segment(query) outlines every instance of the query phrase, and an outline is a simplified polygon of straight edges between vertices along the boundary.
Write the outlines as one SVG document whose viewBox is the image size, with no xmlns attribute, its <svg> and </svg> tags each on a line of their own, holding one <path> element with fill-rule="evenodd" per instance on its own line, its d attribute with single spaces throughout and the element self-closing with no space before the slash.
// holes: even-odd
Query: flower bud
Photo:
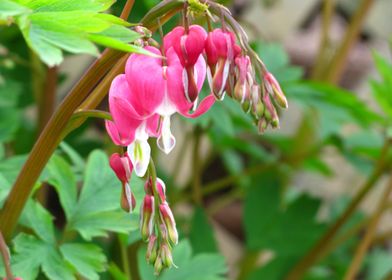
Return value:
<svg viewBox="0 0 392 280">
<path fill-rule="evenodd" d="M 264 76 L 264 81 L 266 90 L 268 94 L 271 94 L 278 105 L 283 108 L 288 108 L 288 103 L 286 98 L 278 82 L 273 75 L 269 72 L 267 72 Z"/>
<path fill-rule="evenodd" d="M 148 263 L 153 264 L 155 263 L 158 253 L 158 250 L 157 237 L 153 234 L 149 237 L 146 254 L 146 259 Z"/>
<path fill-rule="evenodd" d="M 261 97 L 260 86 L 258 85 L 253 85 L 252 88 L 251 92 L 252 108 L 252 113 L 255 118 L 258 119 L 262 118 L 265 108 L 264 104 L 262 102 Z"/>
<path fill-rule="evenodd" d="M 154 273 L 157 277 L 160 274 L 164 267 L 163 266 L 162 260 L 160 256 L 158 254 L 158 256 L 155 261 L 154 266 Z"/>
<path fill-rule="evenodd" d="M 272 103 L 271 101 L 268 93 L 266 93 L 263 97 L 263 101 L 266 108 L 264 113 L 265 119 L 266 117 L 267 122 L 271 123 L 271 126 L 274 128 L 279 128 L 279 118 L 276 109 Z"/>
<path fill-rule="evenodd" d="M 164 267 L 168 268 L 172 266 L 173 264 L 173 260 L 171 250 L 168 244 L 164 243 L 161 246 L 160 250 L 160 254 Z"/>
<path fill-rule="evenodd" d="M 134 28 L 135 32 L 139 33 L 142 37 L 148 38 L 152 37 L 152 33 L 148 28 L 141 26 L 135 26 Z"/>
<path fill-rule="evenodd" d="M 122 185 L 122 189 L 120 201 L 121 208 L 125 211 L 131 213 L 134 208 L 135 208 L 136 204 L 136 200 L 134 196 L 128 183 L 126 183 Z"/>
<path fill-rule="evenodd" d="M 260 134 L 265 133 L 263 132 L 267 129 L 268 125 L 268 124 L 267 120 L 263 117 L 262 118 L 258 120 L 258 130 Z"/>
<path fill-rule="evenodd" d="M 156 178 L 156 188 L 158 192 L 161 202 L 163 202 L 166 200 L 166 196 L 165 191 L 166 193 L 166 188 L 165 184 L 160 178 Z M 152 183 L 151 176 L 146 182 L 144 187 L 145 193 L 149 195 L 153 195 L 154 191 L 152 185 Z"/>
<path fill-rule="evenodd" d="M 167 202 L 164 202 L 159 206 L 160 214 L 162 220 L 164 224 L 165 228 L 167 232 L 168 238 L 173 244 L 177 244 L 178 242 L 178 233 L 176 227 L 176 223 L 172 212 Z"/>
<path fill-rule="evenodd" d="M 115 173 L 119 180 L 124 184 L 130 179 L 133 167 L 132 163 L 131 162 L 126 154 L 122 157 L 117 153 L 115 153 L 111 155 L 109 162 L 110 166 Z"/>
<path fill-rule="evenodd" d="M 146 195 L 141 206 L 140 217 L 140 229 L 142 238 L 144 241 L 148 241 L 148 240 L 151 235 L 153 231 L 154 210 L 154 197 L 150 195 Z"/>
</svg>

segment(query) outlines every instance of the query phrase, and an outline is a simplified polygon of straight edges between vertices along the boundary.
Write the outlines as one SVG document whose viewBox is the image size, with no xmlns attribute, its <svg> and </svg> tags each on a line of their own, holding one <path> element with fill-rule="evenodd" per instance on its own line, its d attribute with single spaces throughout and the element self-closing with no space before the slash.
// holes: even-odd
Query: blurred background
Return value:
<svg viewBox="0 0 392 280">
<path fill-rule="evenodd" d="M 177 147 L 168 157 L 154 150 L 159 176 L 165 180 L 183 241 L 179 247 L 192 252 L 193 258 L 181 268 L 181 251 L 177 256 L 179 268 L 163 274 L 162 279 L 251 279 L 364 279 L 371 280 L 392 279 L 392 222 L 390 192 L 391 184 L 392 88 L 391 39 L 392 0 L 237 0 L 224 2 L 247 32 L 255 50 L 281 84 L 289 102 L 289 109 L 279 112 L 281 129 L 270 129 L 260 136 L 251 120 L 232 99 L 227 98 L 197 120 L 175 118 L 173 132 L 177 139 Z M 60 67 L 48 69 L 27 47 L 16 26 L 0 28 L 0 172 L 12 183 L 38 135 L 58 105 L 95 58 L 88 55 L 67 55 Z M 91 119 L 68 135 L 56 153 L 64 159 L 80 181 L 87 156 L 97 148 L 108 153 L 115 150 L 106 134 L 103 120 Z M 130 235 L 123 234 L 120 238 L 128 251 L 133 279 L 152 279 L 140 253 L 144 245 L 138 240 L 137 231 Z M 34 195 L 52 214 L 57 232 L 63 230 L 65 217 L 50 177 Z M 138 22 L 146 12 L 159 1 L 153 0 L 138 0 L 129 18 L 129 22 Z M 121 267 L 117 245 L 98 240 L 108 258 Z M 125 1 L 118 0 L 110 11 L 119 16 Z M 119 279 L 105 269 L 99 276 L 103 279 Z M 163 27 L 168 32 L 180 20 L 176 17 Z M 46 87 L 53 87 L 51 96 L 43 94 Z M 209 274 L 209 268 L 215 264 L 218 270 Z M 350 276 L 348 272 L 356 266 L 358 272 Z M 99 109 L 108 110 L 104 100 Z M 216 256 L 208 261 L 199 256 Z"/>
</svg>

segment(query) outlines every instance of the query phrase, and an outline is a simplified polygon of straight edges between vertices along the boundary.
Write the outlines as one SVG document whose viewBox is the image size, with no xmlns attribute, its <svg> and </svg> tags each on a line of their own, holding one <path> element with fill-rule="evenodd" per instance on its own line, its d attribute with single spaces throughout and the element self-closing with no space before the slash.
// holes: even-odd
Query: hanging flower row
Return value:
<svg viewBox="0 0 392 280">
<path fill-rule="evenodd" d="M 150 38 L 150 33 L 140 26 L 135 29 L 146 36 L 139 43 L 154 56 L 149 56 L 142 54 L 132 54 L 127 61 L 124 74 L 118 75 L 112 82 L 109 93 L 109 109 L 113 120 L 106 122 L 107 131 L 115 144 L 126 148 L 124 155 L 112 154 L 110 164 L 122 184 L 121 207 L 130 213 L 135 207 L 136 202 L 129 183 L 133 169 L 138 177 L 144 177 L 150 164 L 151 149 L 148 142 L 149 137 L 156 138 L 158 148 L 168 155 L 175 146 L 176 140 L 171 131 L 171 116 L 177 113 L 187 118 L 195 118 L 207 112 L 216 101 L 222 101 L 226 95 L 238 101 L 242 109 L 247 113 L 251 113 L 257 124 L 260 132 L 264 131 L 269 125 L 274 128 L 280 126 L 275 104 L 287 109 L 287 101 L 277 81 L 271 73 L 267 71 L 263 63 L 248 46 L 247 39 L 239 25 L 232 19 L 233 32 L 223 20 L 221 28 L 207 31 L 200 25 L 188 25 L 188 17 L 184 16 L 184 26 L 178 26 L 163 37 L 161 46 Z M 145 188 L 145 196 L 141 206 L 140 228 L 143 241 L 148 242 L 147 259 L 155 268 L 157 275 L 164 268 L 172 266 L 173 262 L 171 255 L 172 246 L 177 244 L 178 236 L 174 217 L 166 199 L 164 182 L 148 173 Z M 199 96 L 206 78 L 210 88 L 210 94 L 203 98 Z M 210 3 L 216 8 L 220 8 L 222 13 L 228 13 L 224 7 Z M 206 9 L 205 14 L 211 16 Z M 236 43 L 238 37 L 240 44 Z"/>
</svg>

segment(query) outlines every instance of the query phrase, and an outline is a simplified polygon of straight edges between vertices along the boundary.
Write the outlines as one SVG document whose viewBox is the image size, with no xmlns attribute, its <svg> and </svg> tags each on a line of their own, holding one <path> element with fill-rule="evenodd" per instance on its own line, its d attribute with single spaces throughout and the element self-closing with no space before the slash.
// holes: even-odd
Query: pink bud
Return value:
<svg viewBox="0 0 392 280">
<path fill-rule="evenodd" d="M 283 108 L 288 108 L 288 103 L 286 98 L 278 82 L 273 75 L 269 72 L 267 72 L 264 76 L 265 90 L 266 88 L 267 93 L 274 97 L 275 100 L 278 105 Z"/>
<path fill-rule="evenodd" d="M 176 223 L 172 212 L 167 202 L 163 202 L 159 207 L 160 213 L 161 218 L 164 223 L 165 228 L 167 232 L 169 240 L 174 244 L 178 244 L 178 233 L 176 227 Z"/>
<path fill-rule="evenodd" d="M 237 76 L 236 74 L 237 81 L 235 86 L 233 95 L 236 100 L 241 103 L 242 108 L 245 112 L 249 112 L 251 102 L 250 95 L 251 87 L 253 83 L 252 72 L 250 60 L 249 56 L 238 56 L 235 60 Z"/>
<path fill-rule="evenodd" d="M 149 237 L 150 237 L 153 231 L 154 213 L 154 197 L 150 195 L 146 195 L 141 206 L 140 217 L 140 229 L 142 238 L 144 241 L 148 241 Z"/>
<path fill-rule="evenodd" d="M 264 115 L 267 122 L 271 123 L 271 126 L 274 128 L 279 128 L 279 118 L 276 109 L 272 103 L 270 99 L 270 97 L 268 93 L 265 93 L 263 97 L 263 102 L 265 106 L 265 110 Z"/>
<path fill-rule="evenodd" d="M 252 108 L 252 113 L 255 118 L 258 119 L 262 118 L 262 117 L 264 113 L 265 107 L 261 99 L 260 85 L 253 85 L 252 88 L 251 92 Z"/>
<path fill-rule="evenodd" d="M 111 155 L 109 162 L 110 166 L 115 173 L 119 180 L 124 184 L 129 181 L 132 172 L 133 166 L 126 153 L 122 158 L 118 153 L 115 153 Z"/>
<path fill-rule="evenodd" d="M 161 202 L 164 202 L 166 199 L 166 194 L 165 196 L 166 188 L 165 184 L 160 178 L 156 178 L 156 186 L 158 193 L 159 196 L 161 200 Z M 155 194 L 154 193 L 154 191 L 152 187 L 152 183 L 151 176 L 146 182 L 144 187 L 146 194 L 151 195 Z"/>
</svg>

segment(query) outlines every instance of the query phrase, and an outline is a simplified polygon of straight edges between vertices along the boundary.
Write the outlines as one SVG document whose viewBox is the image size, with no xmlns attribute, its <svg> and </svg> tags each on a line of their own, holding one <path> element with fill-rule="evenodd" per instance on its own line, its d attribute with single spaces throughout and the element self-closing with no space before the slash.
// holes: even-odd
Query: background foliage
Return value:
<svg viewBox="0 0 392 280">
<path fill-rule="evenodd" d="M 296 128 L 284 133 L 270 131 L 260 137 L 256 127 L 235 102 L 228 98 L 198 119 L 177 121 L 179 127 L 184 128 L 184 143 L 175 148 L 180 151 L 171 171 L 163 167 L 168 159 L 162 158 L 158 163 L 158 174 L 167 181 L 169 200 L 177 211 L 181 239 L 172 256 L 177 267 L 165 272 L 158 278 L 164 280 L 214 280 L 231 278 L 255 280 L 264 279 L 284 279 L 344 213 L 353 198 L 342 196 L 328 204 L 321 198 L 302 191 L 295 178 L 304 173 L 317 174 L 327 181 L 339 176 L 325 159 L 325 152 L 332 149 L 346 162 L 373 181 L 370 190 L 376 181 L 389 171 L 390 151 L 384 148 L 390 146 L 392 111 L 392 67 L 390 60 L 375 51 L 373 56 L 378 78 L 370 80 L 372 107 L 351 91 L 323 79 L 310 79 L 301 67 L 292 65 L 282 45 L 257 39 L 252 46 L 280 82 L 292 107 L 299 112 L 301 120 Z M 130 216 L 119 208 L 120 185 L 108 164 L 108 154 L 115 149 L 106 138 L 102 120 L 92 120 L 73 132 L 61 143 L 40 177 L 24 209 L 11 243 L 12 267 L 15 274 L 25 279 L 154 279 L 153 268 L 144 262 L 145 248 L 138 234 L 138 209 Z M 0 58 L 0 203 L 1 207 L 39 132 L 41 125 L 36 117 L 41 111 L 51 109 L 41 105 L 48 67 L 54 66 L 76 53 L 98 56 L 102 46 L 130 52 L 143 52 L 141 48 L 128 44 L 140 37 L 128 28 L 132 25 L 118 17 L 126 1 L 91 0 L 87 1 L 1 0 L 0 6 Z M 364 234 L 374 216 L 355 209 L 325 249 L 318 262 L 311 265 L 302 279 L 343 279 Z M 375 235 L 360 270 L 361 279 L 390 279 L 392 268 L 389 235 Z M 243 249 L 241 260 L 233 266 L 226 262 L 225 244 L 218 237 L 218 229 L 223 228 L 234 235 Z M 199 150 L 197 138 L 207 141 L 210 147 L 202 158 L 196 154 L 191 157 L 190 171 L 197 165 L 199 173 L 180 174 L 181 166 L 186 165 L 185 152 L 190 146 Z M 130 22 L 138 22 L 157 1 L 137 1 L 130 17 Z M 214 214 L 225 212 L 230 216 L 229 205 L 241 205 L 235 212 L 241 216 L 239 224 L 233 219 L 229 224 Z M 142 199 L 144 182 L 133 175 L 131 184 L 139 204 Z M 193 190 L 198 183 L 204 197 L 198 202 Z M 54 84 L 62 85 L 69 77 L 59 75 Z M 179 21 L 176 17 L 163 28 L 167 30 Z M 382 160 L 381 174 L 373 173 Z M 354 132 L 348 134 L 347 126 Z M 382 211 L 390 210 L 388 204 Z M 0 276 L 5 275 L 2 266 Z"/>
</svg>

